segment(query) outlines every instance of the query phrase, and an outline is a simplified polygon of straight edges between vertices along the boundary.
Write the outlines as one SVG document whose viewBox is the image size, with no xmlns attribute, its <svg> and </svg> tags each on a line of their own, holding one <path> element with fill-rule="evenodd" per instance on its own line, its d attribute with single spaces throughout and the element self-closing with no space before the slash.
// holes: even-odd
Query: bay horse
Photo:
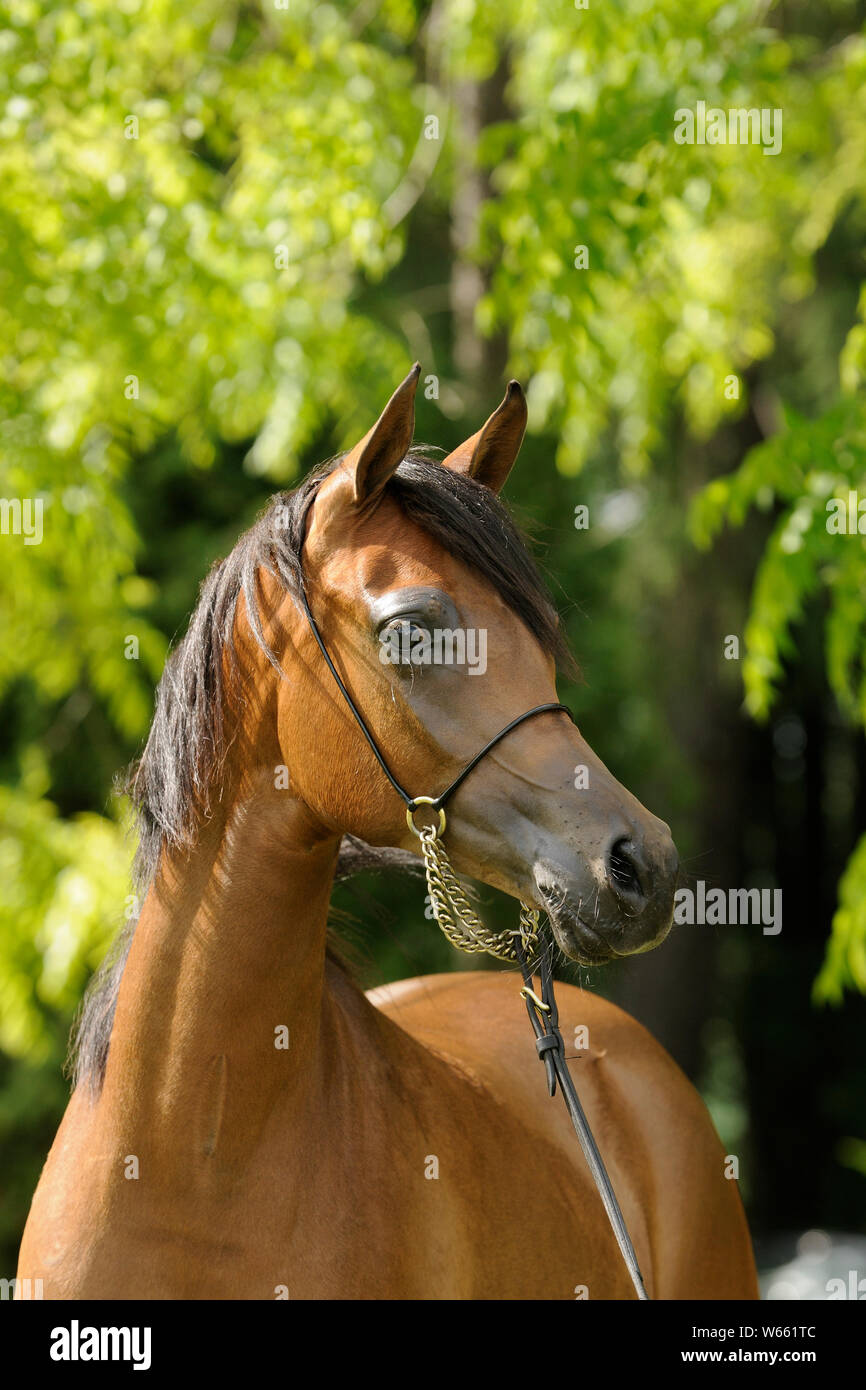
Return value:
<svg viewBox="0 0 866 1390">
<path fill-rule="evenodd" d="M 77 1036 L 74 1091 L 35 1193 L 20 1252 L 19 1278 L 40 1279 L 52 1299 L 627 1299 L 635 1294 L 564 1108 L 549 1099 L 511 971 L 474 971 L 412 979 L 363 993 L 327 945 L 328 900 L 345 859 L 418 861 L 418 838 L 327 668 L 299 602 L 301 580 L 336 668 L 404 786 L 427 792 L 450 782 L 482 744 L 528 707 L 555 701 L 555 661 L 567 659 L 557 615 L 521 537 L 499 497 L 527 424 L 525 400 L 516 382 L 484 427 L 442 461 L 412 446 L 417 363 L 361 443 L 276 499 L 206 580 L 186 637 L 166 665 L 148 740 L 129 787 L 139 813 L 139 914 L 89 991 Z M 456 870 L 546 912 L 559 950 L 585 965 L 652 948 L 670 928 L 678 861 L 668 828 L 619 785 L 566 717 L 552 710 L 517 727 L 475 769 L 448 805 L 448 842 Z M 559 986 L 563 1035 L 583 1026 L 588 1043 L 570 1069 L 619 1197 L 651 1298 L 756 1298 L 751 1244 L 738 1192 L 703 1101 L 664 1050 L 626 1013 L 581 988 Z M 382 661 L 383 636 L 408 624 L 409 635 L 440 630 L 488 633 L 487 666 Z"/>
</svg>

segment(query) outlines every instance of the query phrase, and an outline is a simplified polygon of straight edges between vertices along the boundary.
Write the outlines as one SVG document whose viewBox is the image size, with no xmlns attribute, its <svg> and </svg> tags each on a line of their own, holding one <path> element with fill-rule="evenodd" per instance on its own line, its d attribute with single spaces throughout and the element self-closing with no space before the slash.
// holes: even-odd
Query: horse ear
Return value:
<svg viewBox="0 0 866 1390">
<path fill-rule="evenodd" d="M 518 453 L 525 432 L 528 412 L 523 391 L 515 379 L 508 384 L 504 400 L 479 431 L 454 450 L 443 462 L 444 466 L 468 475 L 498 493 L 504 484 Z"/>
<path fill-rule="evenodd" d="M 379 494 L 410 448 L 414 433 L 414 400 L 421 369 L 417 361 L 407 376 L 394 393 L 374 426 L 343 460 L 341 468 L 352 476 L 354 501 L 359 504 L 369 501 Z"/>
</svg>

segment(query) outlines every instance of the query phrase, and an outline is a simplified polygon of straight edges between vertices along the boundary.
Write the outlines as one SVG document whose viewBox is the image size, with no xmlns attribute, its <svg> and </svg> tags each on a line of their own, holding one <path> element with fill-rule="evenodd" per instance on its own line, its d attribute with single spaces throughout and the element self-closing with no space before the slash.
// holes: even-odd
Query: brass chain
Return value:
<svg viewBox="0 0 866 1390">
<path fill-rule="evenodd" d="M 538 951 L 539 911 L 521 902 L 518 930 L 503 932 L 493 932 L 486 928 L 474 911 L 454 871 L 435 826 L 427 825 L 416 831 L 421 841 L 430 900 L 436 920 L 447 939 L 458 949 L 470 953 L 489 953 L 503 960 L 514 962 L 519 959 L 518 943 L 526 958 L 530 959 Z"/>
</svg>

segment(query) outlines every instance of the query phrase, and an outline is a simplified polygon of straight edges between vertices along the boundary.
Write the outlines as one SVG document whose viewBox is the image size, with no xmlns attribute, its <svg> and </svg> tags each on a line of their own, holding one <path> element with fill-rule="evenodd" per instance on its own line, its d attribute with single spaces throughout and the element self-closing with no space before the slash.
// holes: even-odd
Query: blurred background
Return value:
<svg viewBox="0 0 866 1390">
<path fill-rule="evenodd" d="M 866 971 L 866 537 L 828 533 L 826 501 L 866 487 L 866 5 L 858 0 L 603 0 L 441 0 L 346 4 L 146 0 L 12 1 L 0 12 L 0 497 L 43 501 L 42 543 L 28 545 L 6 509 L 0 551 L 0 1273 L 11 1277 L 30 1198 L 69 1094 L 61 1072 L 71 1020 L 88 979 L 127 911 L 132 842 L 112 781 L 142 746 L 167 649 L 182 633 L 209 564 L 230 549 L 269 495 L 366 431 L 415 358 L 422 363 L 415 439 L 449 448 L 480 427 L 514 374 L 528 390 L 531 428 L 505 495 L 531 532 L 582 669 L 582 683 L 561 687 L 590 743 L 619 779 L 673 827 L 688 885 L 782 889 L 783 931 L 765 936 L 759 926 L 679 926 L 656 953 L 574 976 L 632 1011 L 667 1047 L 704 1095 L 727 1151 L 740 1157 L 740 1182 L 770 1297 L 826 1297 L 830 1276 L 866 1275 L 866 1089 L 863 1054 Z M 336 891 L 341 924 L 365 985 L 431 971 L 468 968 L 425 917 L 420 885 L 366 877 Z M 781 111 L 783 148 L 675 143 L 675 111 L 697 105 Z M 514 905 L 480 889 L 489 920 L 511 923 Z"/>
</svg>

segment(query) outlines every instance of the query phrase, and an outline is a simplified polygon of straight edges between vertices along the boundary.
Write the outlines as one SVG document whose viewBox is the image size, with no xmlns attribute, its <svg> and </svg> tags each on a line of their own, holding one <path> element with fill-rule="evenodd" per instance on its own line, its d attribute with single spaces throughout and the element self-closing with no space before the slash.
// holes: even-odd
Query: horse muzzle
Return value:
<svg viewBox="0 0 866 1390">
<path fill-rule="evenodd" d="M 616 957 L 645 952 L 660 944 L 671 930 L 679 864 L 678 856 L 667 826 L 658 821 L 658 831 L 651 837 L 639 838 L 635 832 L 615 833 L 601 852 L 568 869 L 547 859 L 537 860 L 532 870 L 538 904 L 547 913 L 557 943 L 567 956 L 585 965 L 600 964 Z"/>
</svg>

